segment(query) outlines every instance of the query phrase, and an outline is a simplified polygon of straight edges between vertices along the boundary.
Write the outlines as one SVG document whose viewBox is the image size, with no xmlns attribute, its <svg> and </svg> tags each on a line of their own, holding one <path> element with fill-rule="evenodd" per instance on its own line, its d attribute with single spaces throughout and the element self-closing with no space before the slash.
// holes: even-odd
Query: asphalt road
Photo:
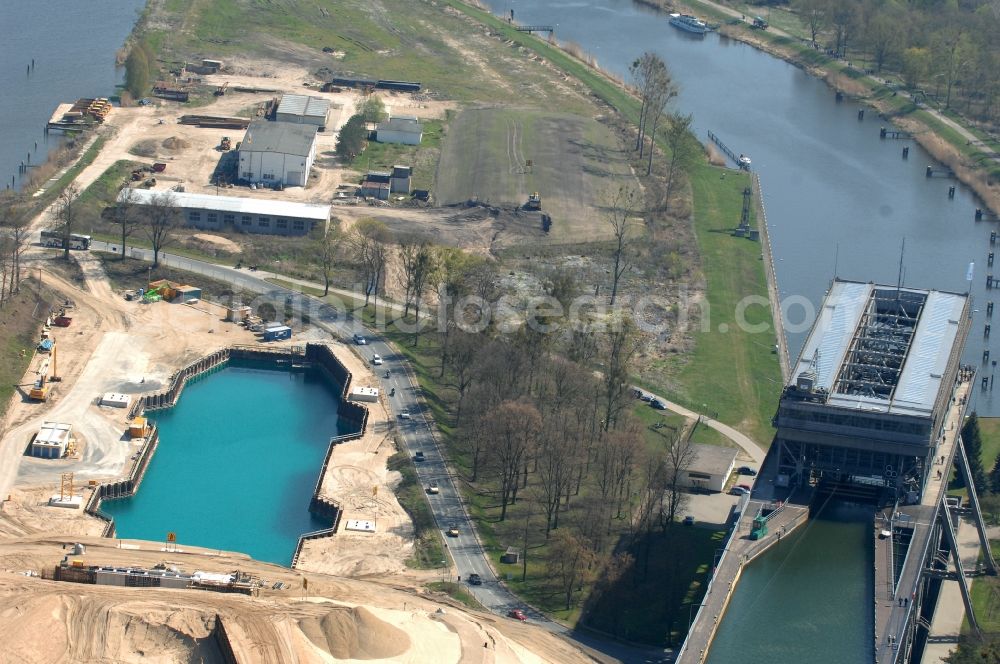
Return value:
<svg viewBox="0 0 1000 664">
<path fill-rule="evenodd" d="M 269 273 L 219 265 L 162 252 L 159 260 L 164 265 L 205 275 L 286 306 L 291 305 L 294 311 L 308 314 L 311 322 L 349 345 L 356 333 L 366 337 L 366 345 L 354 344 L 360 355 L 371 363 L 373 354 L 381 355 L 384 365 L 372 367 L 387 395 L 394 387 L 395 395 L 389 398 L 391 410 L 396 417 L 397 439 L 413 457 L 418 450 L 424 452 L 425 461 L 415 463 L 418 478 L 425 488 L 436 480 L 440 493 L 427 496 L 436 522 L 444 537 L 451 560 L 451 581 L 461 581 L 483 606 L 493 613 L 504 616 L 513 608 L 521 608 L 530 622 L 573 641 L 599 662 L 652 663 L 673 661 L 673 653 L 668 649 L 635 647 L 568 628 L 551 620 L 522 602 L 501 583 L 494 573 L 481 546 L 456 486 L 454 476 L 442 453 L 431 416 L 421 404 L 418 382 L 404 356 L 395 352 L 378 333 L 367 329 L 347 311 L 323 303 L 316 299 L 265 281 Z M 129 247 L 129 256 L 148 261 L 152 261 L 152 251 Z M 91 248 L 110 252 L 117 244 L 95 241 Z M 472 573 L 479 574 L 484 583 L 476 587 L 466 582 Z M 445 532 L 452 524 L 458 528 L 458 537 L 447 537 Z M 411 415 L 407 420 L 398 416 L 405 411 Z"/>
</svg>

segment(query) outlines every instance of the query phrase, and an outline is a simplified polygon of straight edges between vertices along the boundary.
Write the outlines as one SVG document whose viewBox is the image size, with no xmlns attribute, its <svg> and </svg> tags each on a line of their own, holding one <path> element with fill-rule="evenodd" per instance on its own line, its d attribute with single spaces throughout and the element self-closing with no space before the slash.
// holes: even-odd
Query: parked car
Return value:
<svg viewBox="0 0 1000 664">
<path fill-rule="evenodd" d="M 750 485 L 740 483 L 742 484 L 737 484 L 736 486 L 744 490 L 748 493 L 752 491 Z"/>
<path fill-rule="evenodd" d="M 425 459 L 424 453 L 421 451 L 417 451 L 414 455 L 414 460 L 418 462 L 423 462 Z"/>
<path fill-rule="evenodd" d="M 427 488 L 427 493 L 434 495 L 439 494 L 440 490 L 437 482 L 431 482 Z"/>
<path fill-rule="evenodd" d="M 732 487 L 729 491 L 729 495 L 741 496 L 750 492 L 739 485 Z"/>
<path fill-rule="evenodd" d="M 366 345 L 367 341 L 364 336 L 356 333 L 353 337 L 354 341 L 357 345 Z"/>
<path fill-rule="evenodd" d="M 375 353 L 372 357 L 372 363 L 377 366 L 381 365 L 383 364 L 383 360 L 380 355 L 376 354 Z"/>
<path fill-rule="evenodd" d="M 647 402 L 651 402 L 653 400 L 653 396 L 647 393 L 644 393 L 639 397 L 641 401 Z"/>
<path fill-rule="evenodd" d="M 649 403 L 654 409 L 661 410 L 666 410 L 666 404 L 662 401 L 658 399 L 654 399 Z"/>
<path fill-rule="evenodd" d="M 635 398 L 640 398 L 644 395 L 643 394 L 642 390 L 638 389 L 633 389 L 632 392 L 632 396 Z"/>
<path fill-rule="evenodd" d="M 527 617 L 524 612 L 520 609 L 512 609 L 508 611 L 507 616 L 518 620 L 523 622 L 527 621 Z"/>
<path fill-rule="evenodd" d="M 695 517 L 692 515 L 689 515 L 685 516 L 682 522 L 684 526 L 693 526 L 695 523 Z"/>
<path fill-rule="evenodd" d="M 457 525 L 453 524 L 449 526 L 445 534 L 449 537 L 459 537 L 459 530 Z"/>
<path fill-rule="evenodd" d="M 468 580 L 469 584 L 477 586 L 482 585 L 482 577 L 478 574 L 474 573 L 469 575 Z"/>
<path fill-rule="evenodd" d="M 399 412 L 399 415 L 400 419 L 408 420 L 411 419 L 411 414 L 406 410 Z"/>
<path fill-rule="evenodd" d="M 747 466 L 741 466 L 737 472 L 741 475 L 745 475 L 753 477 L 759 473 L 751 467 Z"/>
</svg>

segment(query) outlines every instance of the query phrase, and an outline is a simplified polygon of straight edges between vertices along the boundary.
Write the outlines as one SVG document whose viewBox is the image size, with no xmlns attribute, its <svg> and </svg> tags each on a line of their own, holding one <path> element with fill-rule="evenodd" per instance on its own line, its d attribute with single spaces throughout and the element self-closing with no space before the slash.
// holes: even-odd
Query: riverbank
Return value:
<svg viewBox="0 0 1000 664">
<path fill-rule="evenodd" d="M 744 43 L 792 64 L 825 82 L 832 90 L 875 109 L 881 117 L 913 135 L 913 139 L 937 160 L 951 169 L 960 182 L 970 188 L 993 214 L 1000 215 L 1000 156 L 995 152 L 978 148 L 982 138 L 953 119 L 911 98 L 904 90 L 888 84 L 883 80 L 852 67 L 849 61 L 832 58 L 810 44 L 777 30 L 753 30 L 741 12 L 708 0 L 691 0 L 676 3 L 672 0 L 640 0 L 642 4 L 666 12 L 675 10 L 675 5 L 682 5 L 720 24 L 719 34 Z"/>
</svg>

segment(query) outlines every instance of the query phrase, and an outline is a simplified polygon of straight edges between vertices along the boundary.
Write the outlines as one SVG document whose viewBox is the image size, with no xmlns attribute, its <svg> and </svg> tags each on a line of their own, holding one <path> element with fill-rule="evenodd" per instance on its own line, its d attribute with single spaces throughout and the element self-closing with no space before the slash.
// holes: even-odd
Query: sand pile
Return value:
<svg viewBox="0 0 1000 664">
<path fill-rule="evenodd" d="M 173 136 L 163 140 L 161 145 L 164 149 L 172 151 L 181 150 L 189 147 L 189 142 L 179 137 Z"/>
<path fill-rule="evenodd" d="M 411 645 L 409 637 L 405 632 L 379 619 L 364 607 L 338 607 L 319 618 L 307 618 L 299 621 L 299 626 L 303 633 L 317 646 L 339 659 L 356 659 L 361 660 L 390 658 L 400 656 L 408 651 Z"/>
<path fill-rule="evenodd" d="M 5 609 L 0 612 L 0 632 L 5 633 L 2 661 L 39 662 L 141 661 L 158 662 L 196 661 L 210 663 L 224 661 L 212 633 L 215 625 L 215 614 L 193 610 L 177 610 L 158 607 L 150 602 L 124 602 L 90 601 L 76 594 L 63 595 L 47 594 L 7 598 Z"/>
</svg>

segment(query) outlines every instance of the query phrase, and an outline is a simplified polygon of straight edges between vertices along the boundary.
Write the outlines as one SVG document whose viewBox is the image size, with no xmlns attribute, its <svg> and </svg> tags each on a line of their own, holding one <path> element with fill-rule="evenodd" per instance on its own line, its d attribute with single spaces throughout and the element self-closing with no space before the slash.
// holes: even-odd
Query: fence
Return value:
<svg viewBox="0 0 1000 664">
<path fill-rule="evenodd" d="M 151 459 L 158 445 L 158 430 L 153 424 L 140 451 L 138 458 L 132 466 L 126 479 L 102 483 L 95 487 L 85 509 L 87 513 L 105 522 L 101 537 L 113 537 L 115 533 L 114 517 L 100 509 L 103 499 L 114 499 L 127 497 L 134 495 L 142 481 Z"/>
</svg>

